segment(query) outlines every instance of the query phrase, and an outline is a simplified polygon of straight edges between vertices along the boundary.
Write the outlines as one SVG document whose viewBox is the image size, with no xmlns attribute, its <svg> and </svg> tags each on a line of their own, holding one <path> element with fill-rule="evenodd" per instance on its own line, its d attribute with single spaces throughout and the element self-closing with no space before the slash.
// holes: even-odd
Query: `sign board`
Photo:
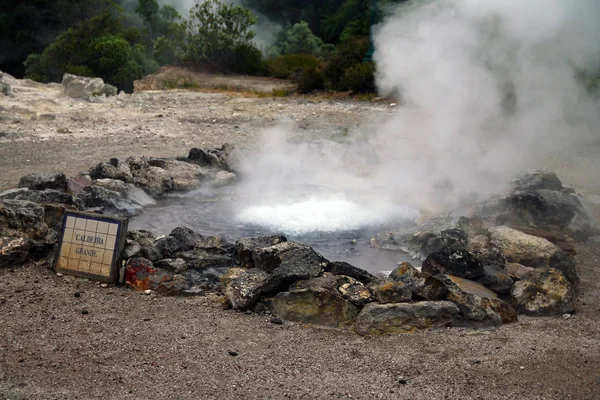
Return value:
<svg viewBox="0 0 600 400">
<path fill-rule="evenodd" d="M 66 211 L 63 220 L 63 226 L 55 271 L 64 273 L 114 283 L 118 282 L 119 268 L 117 264 L 124 245 L 128 222 L 128 219 L 115 218 L 97 214 Z"/>
</svg>

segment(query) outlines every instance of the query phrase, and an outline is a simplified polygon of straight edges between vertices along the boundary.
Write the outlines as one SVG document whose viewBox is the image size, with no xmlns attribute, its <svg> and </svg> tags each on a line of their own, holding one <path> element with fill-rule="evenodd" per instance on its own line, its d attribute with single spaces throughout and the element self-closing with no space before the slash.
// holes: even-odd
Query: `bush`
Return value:
<svg viewBox="0 0 600 400">
<path fill-rule="evenodd" d="M 266 61 L 266 68 L 269 75 L 277 78 L 284 79 L 289 78 L 292 74 L 300 72 L 306 69 L 314 69 L 319 67 L 320 63 L 319 59 L 313 56 L 305 54 L 290 54 L 276 57 L 272 57 Z"/>
<path fill-rule="evenodd" d="M 298 86 L 298 93 L 308 93 L 317 90 L 321 90 L 325 89 L 325 77 L 322 70 L 314 67 L 304 69 L 292 79 Z"/>
<path fill-rule="evenodd" d="M 253 44 L 241 43 L 234 48 L 233 55 L 233 61 L 230 68 L 234 72 L 242 74 L 260 75 L 264 75 L 266 71 L 266 68 L 263 60 L 261 51 L 256 48 Z"/>
<path fill-rule="evenodd" d="M 344 81 L 346 70 L 359 64 L 361 64 L 368 49 L 369 43 L 367 38 L 354 38 L 339 45 L 337 51 L 333 53 L 329 59 L 324 71 L 325 76 L 329 83 L 332 89 L 341 91 L 346 90 L 350 90 Z"/>
<path fill-rule="evenodd" d="M 313 34 L 307 22 L 302 21 L 289 28 L 281 37 L 277 44 L 271 48 L 269 52 L 271 56 L 275 56 L 293 54 L 303 54 L 317 56 L 322 56 L 329 53 L 334 49 L 333 45 L 326 45 L 320 38 Z"/>
<path fill-rule="evenodd" d="M 375 70 L 375 65 L 372 63 L 366 63 L 364 64 L 356 64 L 346 69 L 344 75 L 341 85 L 343 87 L 354 92 L 374 92 L 375 90 L 374 76 Z"/>
</svg>

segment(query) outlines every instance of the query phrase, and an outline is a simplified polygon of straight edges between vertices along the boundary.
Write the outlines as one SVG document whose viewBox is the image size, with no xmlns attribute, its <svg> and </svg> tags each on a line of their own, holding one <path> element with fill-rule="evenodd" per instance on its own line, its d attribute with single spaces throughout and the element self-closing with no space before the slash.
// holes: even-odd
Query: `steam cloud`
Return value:
<svg viewBox="0 0 600 400">
<path fill-rule="evenodd" d="M 241 169 L 246 172 L 246 190 L 258 192 L 274 204 L 289 199 L 340 196 L 379 211 L 379 217 L 403 214 L 398 205 L 410 205 L 420 209 L 435 210 L 456 205 L 462 197 L 477 193 L 480 199 L 499 191 L 520 171 L 539 167 L 552 168 L 552 159 L 570 154 L 593 139 L 600 119 L 596 102 L 588 97 L 575 72 L 594 65 L 600 52 L 600 32 L 597 22 L 600 15 L 600 1 L 537 0 L 434 0 L 415 2 L 391 10 L 388 16 L 375 30 L 377 85 L 381 95 L 400 95 L 403 104 L 388 118 L 361 126 L 342 144 L 328 139 L 309 143 L 291 140 L 293 128 L 281 127 L 267 131 L 259 153 L 241 162 Z"/>
</svg>

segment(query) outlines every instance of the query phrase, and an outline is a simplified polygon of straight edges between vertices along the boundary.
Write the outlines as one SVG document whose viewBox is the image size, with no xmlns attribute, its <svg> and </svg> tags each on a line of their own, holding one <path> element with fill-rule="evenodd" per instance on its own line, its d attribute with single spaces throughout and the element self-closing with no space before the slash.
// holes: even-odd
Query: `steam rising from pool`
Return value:
<svg viewBox="0 0 600 400">
<path fill-rule="evenodd" d="M 414 220 L 418 215 L 417 211 L 404 206 L 393 208 L 389 207 L 384 213 L 380 208 L 375 209 L 368 206 L 359 204 L 340 196 L 324 198 L 311 197 L 305 200 L 278 204 L 249 206 L 239 212 L 238 218 L 241 223 L 259 226 L 269 230 L 295 236 L 308 234 L 312 232 L 326 232 L 330 233 L 344 231 L 350 231 L 383 224 L 391 219 L 409 219 Z"/>
</svg>

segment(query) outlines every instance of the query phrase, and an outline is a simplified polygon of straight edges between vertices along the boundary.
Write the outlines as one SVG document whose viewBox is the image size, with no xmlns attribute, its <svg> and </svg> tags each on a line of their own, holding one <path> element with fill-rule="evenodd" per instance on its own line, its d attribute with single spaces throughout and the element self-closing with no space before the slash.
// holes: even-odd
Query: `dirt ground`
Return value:
<svg viewBox="0 0 600 400">
<path fill-rule="evenodd" d="M 274 325 L 266 317 L 223 310 L 218 296 L 169 298 L 135 293 L 123 287 L 102 288 L 93 282 L 57 275 L 42 266 L 0 270 L 0 399 L 275 399 L 288 398 L 327 399 L 599 399 L 600 392 L 600 238 L 578 245 L 578 259 L 582 285 L 576 313 L 569 318 L 520 318 L 519 323 L 481 331 L 458 329 L 366 338 L 347 333 L 293 324 Z M 262 130 L 284 119 L 295 120 L 301 137 L 354 129 L 366 120 L 393 112 L 388 103 L 326 100 L 318 97 L 271 98 L 241 93 L 210 93 L 199 91 L 151 91 L 90 102 L 62 97 L 60 87 L 13 81 L 14 98 L 0 97 L 0 189 L 15 187 L 20 176 L 30 172 L 64 171 L 73 175 L 111 157 L 185 155 L 190 147 L 219 145 L 225 142 L 251 147 Z M 588 150 L 577 164 L 562 162 L 561 176 L 576 177 L 578 168 L 588 168 L 591 175 L 596 171 L 597 152 Z M 579 187 L 576 179 L 566 179 L 591 200 L 600 194 L 596 186 Z"/>
</svg>

